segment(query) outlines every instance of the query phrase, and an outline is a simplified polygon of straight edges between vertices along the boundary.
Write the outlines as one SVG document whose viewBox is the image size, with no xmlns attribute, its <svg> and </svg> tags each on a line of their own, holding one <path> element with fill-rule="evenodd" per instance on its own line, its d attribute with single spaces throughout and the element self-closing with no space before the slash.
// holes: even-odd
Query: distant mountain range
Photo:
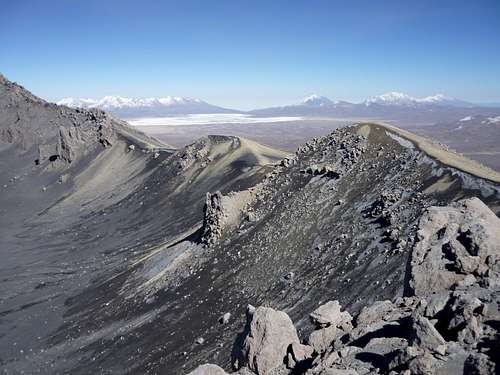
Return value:
<svg viewBox="0 0 500 375">
<path fill-rule="evenodd" d="M 239 111 L 224 108 L 207 103 L 199 99 L 169 96 L 161 98 L 129 98 L 118 96 L 106 96 L 100 99 L 93 99 L 65 98 L 57 102 L 58 105 L 65 105 L 69 107 L 94 108 L 98 108 L 112 113 L 123 118 L 160 117 L 185 114 L 227 113 L 239 113 Z"/>
<path fill-rule="evenodd" d="M 326 97 L 314 94 L 304 98 L 300 103 L 287 107 L 340 107 L 361 105 L 368 106 L 378 105 L 389 106 L 397 106 L 414 107 L 434 105 L 442 106 L 465 107 L 473 107 L 474 104 L 464 101 L 444 96 L 443 94 L 439 94 L 422 98 L 417 98 L 398 92 L 390 92 L 370 98 L 362 102 L 357 104 L 344 101 L 333 101 Z"/>
<path fill-rule="evenodd" d="M 250 111 L 251 114 L 258 116 L 305 116 L 345 118 L 359 119 L 360 118 L 393 121 L 400 125 L 413 124 L 427 124 L 446 121 L 450 121 L 454 119 L 482 114 L 488 116 L 492 116 L 500 112 L 499 108 L 486 107 L 476 104 L 438 94 L 422 98 L 416 98 L 399 92 L 391 92 L 370 98 L 360 103 L 352 103 L 344 101 L 333 101 L 326 97 L 317 95 L 312 95 L 295 104 L 284 106 L 267 108 Z"/>
<path fill-rule="evenodd" d="M 364 118 L 392 120 L 402 123 L 408 122 L 419 123 L 446 121 L 457 118 L 481 114 L 491 116 L 498 113 L 498 109 L 468 102 L 438 94 L 422 98 L 416 98 L 399 92 L 391 92 L 370 98 L 360 103 L 353 103 L 345 101 L 333 101 L 326 97 L 314 94 L 307 97 L 295 104 L 283 106 L 258 109 L 246 112 L 213 105 L 199 99 L 171 96 L 160 98 L 128 98 L 117 96 L 107 96 L 100 99 L 84 99 L 66 98 L 61 100 L 56 104 L 65 105 L 71 107 L 96 108 L 103 109 L 123 118 L 158 117 L 191 114 L 245 113 L 256 116 L 304 116 L 315 117 L 320 116 L 350 118 Z"/>
</svg>

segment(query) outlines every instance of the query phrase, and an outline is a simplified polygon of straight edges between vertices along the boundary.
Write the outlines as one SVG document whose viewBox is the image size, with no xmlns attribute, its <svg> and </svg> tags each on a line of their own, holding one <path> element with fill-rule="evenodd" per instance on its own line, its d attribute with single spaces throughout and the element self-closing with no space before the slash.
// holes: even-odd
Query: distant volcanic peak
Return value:
<svg viewBox="0 0 500 375">
<path fill-rule="evenodd" d="M 448 97 L 443 94 L 435 94 L 435 95 L 422 98 L 423 99 L 414 99 L 421 102 L 436 103 L 441 103 L 446 101 L 455 100 L 454 98 Z"/>
<path fill-rule="evenodd" d="M 315 94 L 306 97 L 302 100 L 300 104 L 303 105 L 316 107 L 329 106 L 334 104 L 334 102 L 329 99 L 329 98 Z"/>
</svg>

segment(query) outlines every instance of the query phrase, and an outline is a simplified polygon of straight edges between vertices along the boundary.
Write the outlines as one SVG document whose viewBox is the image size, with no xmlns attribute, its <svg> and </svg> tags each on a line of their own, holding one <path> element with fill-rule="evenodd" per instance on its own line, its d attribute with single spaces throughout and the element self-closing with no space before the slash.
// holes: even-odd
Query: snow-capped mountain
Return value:
<svg viewBox="0 0 500 375">
<path fill-rule="evenodd" d="M 364 101 L 363 103 L 368 106 L 376 104 L 376 105 L 397 106 L 420 106 L 433 105 L 440 106 L 463 107 L 472 107 L 470 103 L 446 96 L 442 94 L 438 94 L 421 98 L 416 98 L 400 92 L 390 92 L 373 97 Z"/>
<path fill-rule="evenodd" d="M 364 105 L 371 105 L 375 104 L 382 105 L 409 105 L 414 104 L 415 100 L 411 97 L 405 94 L 396 92 L 391 92 L 376 96 L 371 98 L 364 101 Z"/>
<path fill-rule="evenodd" d="M 302 105 L 313 107 L 320 107 L 329 106 L 335 104 L 329 98 L 315 94 L 313 94 L 303 99 L 300 103 Z"/>
<path fill-rule="evenodd" d="M 333 101 L 326 97 L 315 94 L 312 95 L 305 97 L 297 106 L 317 107 L 315 108 L 322 107 L 333 107 L 350 106 L 354 104 L 345 101 L 337 100 Z"/>
<path fill-rule="evenodd" d="M 311 95 L 294 104 L 285 106 L 265 108 L 252 111 L 249 113 L 259 116 L 292 116 L 315 117 L 335 117 L 335 118 L 392 121 L 400 125 L 405 124 L 430 124 L 451 121 L 455 119 L 473 115 L 495 115 L 495 111 L 441 94 L 423 97 L 415 97 L 399 92 L 390 92 L 373 97 L 358 103 L 352 103 L 344 101 L 334 101 L 326 97 L 317 95 Z"/>
<path fill-rule="evenodd" d="M 100 99 L 80 98 L 65 98 L 57 102 L 57 104 L 71 107 L 96 108 L 108 111 L 124 118 L 157 117 L 184 114 L 219 113 L 239 113 L 237 111 L 216 106 L 205 102 L 199 99 L 169 96 L 160 98 L 129 98 L 118 96 L 106 96 Z"/>
</svg>

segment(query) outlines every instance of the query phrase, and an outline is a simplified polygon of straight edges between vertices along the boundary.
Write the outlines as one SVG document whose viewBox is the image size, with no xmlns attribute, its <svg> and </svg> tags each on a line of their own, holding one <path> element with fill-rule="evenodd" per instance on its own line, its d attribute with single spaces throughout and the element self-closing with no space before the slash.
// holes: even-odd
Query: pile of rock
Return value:
<svg viewBox="0 0 500 375">
<path fill-rule="evenodd" d="M 330 178 L 337 178 L 340 176 L 338 172 L 332 166 L 326 165 L 321 165 L 313 164 L 302 170 L 301 171 L 302 173 L 309 174 L 315 176 L 322 176 Z"/>
<path fill-rule="evenodd" d="M 248 308 L 247 321 L 240 348 L 236 353 L 233 364 L 238 374 L 276 375 L 287 374 L 329 375 L 335 374 L 496 374 L 500 369 L 500 220 L 478 198 L 463 200 L 448 207 L 430 207 L 422 215 L 412 252 L 407 296 L 378 302 L 366 307 L 353 319 L 349 313 L 342 310 L 338 301 L 330 301 L 313 311 L 309 317 L 316 328 L 302 344 L 289 317 L 283 312 L 266 307 Z M 201 375 L 213 374 L 222 375 L 227 373 L 217 366 L 205 365 L 196 369 L 192 374 Z"/>
<path fill-rule="evenodd" d="M 384 191 L 372 204 L 367 211 L 367 216 L 369 217 L 378 219 L 382 225 L 391 225 L 393 222 L 393 214 L 390 208 L 397 203 L 401 198 L 401 191 Z"/>
<path fill-rule="evenodd" d="M 176 169 L 179 174 L 188 169 L 196 162 L 199 161 L 202 163 L 208 160 L 210 152 L 211 139 L 207 138 L 201 138 L 195 142 L 179 150 L 172 154 L 172 156 L 165 161 L 165 165 L 173 165 L 174 169 Z"/>
</svg>

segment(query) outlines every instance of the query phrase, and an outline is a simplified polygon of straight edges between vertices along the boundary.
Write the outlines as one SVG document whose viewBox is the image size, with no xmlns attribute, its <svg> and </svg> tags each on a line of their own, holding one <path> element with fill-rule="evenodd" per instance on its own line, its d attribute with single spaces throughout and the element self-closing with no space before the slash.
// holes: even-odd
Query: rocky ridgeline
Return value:
<svg viewBox="0 0 500 375">
<path fill-rule="evenodd" d="M 300 173 L 321 178 L 337 179 L 346 174 L 357 161 L 362 153 L 366 151 L 367 138 L 345 129 L 338 129 L 328 135 L 313 139 L 300 148 L 293 157 L 285 158 L 268 173 L 263 181 L 250 188 L 246 192 L 249 196 L 242 206 L 244 212 L 240 215 L 240 219 L 245 219 L 252 222 L 264 216 L 274 207 L 267 204 L 274 201 L 271 197 L 282 187 L 291 183 L 293 179 L 287 171 L 292 167 L 300 166 Z M 213 245 L 221 237 L 224 230 L 224 218 L 225 214 L 221 202 L 223 196 L 219 193 L 208 194 L 204 210 L 203 243 L 209 246 Z M 187 150 L 185 159 L 190 161 L 203 158 L 204 155 L 199 156 L 198 146 L 193 146 L 194 150 Z"/>
<path fill-rule="evenodd" d="M 346 173 L 352 165 L 356 163 L 358 159 L 366 150 L 366 139 L 363 135 L 355 134 L 344 129 L 339 129 L 326 136 L 315 138 L 307 143 L 297 151 L 294 161 L 303 156 L 313 156 L 313 162 L 300 171 L 314 176 L 323 176 L 333 178 L 338 178 Z M 281 165 L 288 166 L 289 162 L 286 159 Z M 321 153 L 317 152 L 322 149 Z"/>
<path fill-rule="evenodd" d="M 177 170 L 176 173 L 180 174 L 191 167 L 195 162 L 199 162 L 204 166 L 211 161 L 209 157 L 210 149 L 210 138 L 201 138 L 195 142 L 173 153 L 170 158 L 166 159 L 163 163 L 166 167 L 171 165 Z"/>
<path fill-rule="evenodd" d="M 115 132 L 111 124 L 111 120 L 107 114 L 98 110 L 79 110 L 81 109 L 69 110 L 61 109 L 59 114 L 69 120 L 71 124 L 69 127 L 59 126 L 56 140 L 41 144 L 38 144 L 38 157 L 35 162 L 38 165 L 42 165 L 46 162 L 60 162 L 69 164 L 79 157 L 88 152 L 89 148 L 99 145 L 106 147 L 112 146 L 116 138 Z M 85 118 L 84 122 L 88 124 L 84 127 L 77 125 L 82 122 L 81 116 Z"/>
<path fill-rule="evenodd" d="M 267 307 L 247 307 L 247 322 L 243 333 L 238 337 L 232 355 L 233 365 L 239 375 L 306 374 L 310 375 L 359 374 L 494 374 L 500 370 L 500 221 L 492 211 L 477 198 L 471 198 L 443 207 L 431 207 L 425 210 L 420 219 L 411 253 L 410 264 L 407 276 L 409 287 L 405 297 L 376 302 L 364 308 L 354 318 L 335 301 L 326 302 L 310 314 L 310 319 L 315 328 L 306 339 L 301 340 L 291 320 L 286 313 Z M 225 375 L 226 371 L 215 365 L 201 365 L 190 375 Z M 390 202 L 391 196 L 381 199 Z M 376 204 L 377 214 L 381 212 Z"/>
<path fill-rule="evenodd" d="M 20 150 L 26 153 L 34 151 L 34 164 L 43 167 L 65 167 L 91 153 L 113 145 L 120 139 L 129 144 L 141 146 L 147 145 L 157 145 L 156 141 L 134 129 L 124 122 L 101 110 L 91 109 L 71 108 L 50 103 L 36 97 L 19 85 L 6 79 L 0 75 L 0 110 L 2 114 L 0 121 L 0 140 L 9 143 L 18 145 Z"/>
</svg>

